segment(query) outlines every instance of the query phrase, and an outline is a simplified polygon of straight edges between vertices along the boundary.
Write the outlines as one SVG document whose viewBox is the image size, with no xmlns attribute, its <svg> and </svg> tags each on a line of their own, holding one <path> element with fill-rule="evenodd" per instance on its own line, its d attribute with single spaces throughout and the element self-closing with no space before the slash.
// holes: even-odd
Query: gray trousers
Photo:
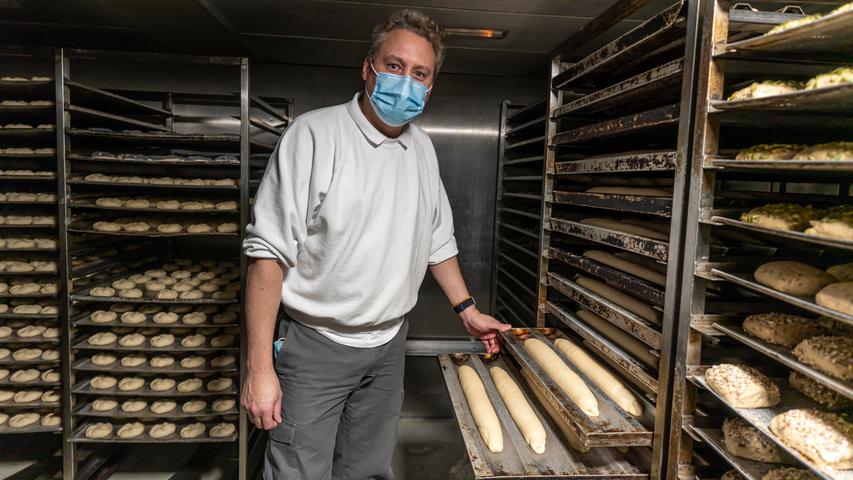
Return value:
<svg viewBox="0 0 853 480">
<path fill-rule="evenodd" d="M 335 343 L 309 327 L 285 318 L 279 332 L 285 338 L 281 352 L 275 366 L 282 391 L 282 422 L 270 431 L 263 476 L 265 480 L 334 480 L 392 479 L 391 460 L 396 441 L 398 422 L 402 405 L 405 344 L 408 322 L 404 321 L 398 334 L 386 344 L 372 348 L 354 348 Z"/>
</svg>

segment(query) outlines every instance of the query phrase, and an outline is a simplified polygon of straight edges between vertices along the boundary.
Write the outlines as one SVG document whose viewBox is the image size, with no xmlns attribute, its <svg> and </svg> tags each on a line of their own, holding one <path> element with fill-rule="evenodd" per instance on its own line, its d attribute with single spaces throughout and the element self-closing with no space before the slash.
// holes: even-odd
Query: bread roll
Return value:
<svg viewBox="0 0 853 480">
<path fill-rule="evenodd" d="M 827 335 L 813 337 L 802 341 L 794 348 L 793 353 L 800 361 L 836 378 L 847 380 L 853 379 L 853 337 L 841 336 L 831 336 Z"/>
<path fill-rule="evenodd" d="M 708 386 L 734 408 L 761 408 L 772 407 L 778 404 L 780 400 L 779 387 L 762 373 L 751 367 L 743 365 L 727 364 L 718 364 L 705 371 L 705 378 Z"/>
<path fill-rule="evenodd" d="M 853 404 L 849 399 L 829 388 L 821 384 L 797 371 L 791 371 L 789 377 L 789 384 L 795 389 L 799 391 L 806 396 L 830 409 L 835 409 L 850 408 Z"/>
<path fill-rule="evenodd" d="M 177 406 L 176 402 L 172 400 L 160 400 L 152 403 L 150 409 L 154 414 L 162 415 L 171 412 L 175 410 Z"/>
<path fill-rule="evenodd" d="M 762 264 L 754 273 L 756 281 L 775 290 L 793 295 L 806 296 L 814 295 L 826 286 L 835 281 L 832 276 L 817 268 L 800 262 L 792 261 L 775 261 Z"/>
<path fill-rule="evenodd" d="M 546 433 L 542 424 L 533 410 L 530 406 L 521 390 L 512 378 L 502 369 L 498 367 L 491 367 L 490 373 L 496 388 L 509 412 L 531 449 L 538 454 L 544 453 L 546 446 Z"/>
<path fill-rule="evenodd" d="M 220 438 L 232 436 L 236 430 L 235 425 L 230 423 L 220 423 L 215 425 L 211 428 L 209 432 L 209 436 L 215 438 Z"/>
<path fill-rule="evenodd" d="M 197 438 L 201 436 L 205 433 L 206 428 L 204 424 L 200 423 L 193 423 L 185 426 L 180 430 L 180 434 L 181 438 L 185 438 L 189 439 L 193 438 Z"/>
<path fill-rule="evenodd" d="M 524 347 L 545 372 L 575 403 L 581 411 L 592 417 L 597 417 L 599 413 L 597 400 L 592 392 L 580 377 L 566 365 L 560 357 L 548 346 L 540 340 L 533 338 L 528 338 L 524 343 Z"/>
<path fill-rule="evenodd" d="M 816 295 L 815 302 L 819 305 L 835 311 L 849 315 L 853 315 L 853 282 L 841 282 L 831 284 L 823 288 Z"/>
<path fill-rule="evenodd" d="M 762 476 L 761 480 L 818 480 L 819 478 L 815 474 L 808 470 L 804 469 L 789 467 L 780 467 L 771 470 Z"/>
<path fill-rule="evenodd" d="M 802 454 L 818 466 L 836 469 L 848 469 L 853 468 L 853 425 L 836 414 L 807 409 L 793 409 L 778 415 L 771 420 L 769 428 L 783 443 Z"/>
<path fill-rule="evenodd" d="M 113 428 L 112 424 L 104 422 L 99 422 L 88 426 L 85 431 L 84 435 L 88 438 L 93 439 L 102 439 L 108 437 L 112 434 Z"/>
<path fill-rule="evenodd" d="M 774 463 L 787 463 L 791 459 L 775 443 L 759 431 L 739 418 L 731 418 L 724 421 L 722 429 L 725 448 L 735 456 L 761 462 Z"/>
<path fill-rule="evenodd" d="M 176 424 L 169 422 L 164 422 L 155 425 L 150 428 L 148 433 L 151 438 L 158 439 L 164 438 L 170 436 L 174 434 L 176 430 Z"/>
<path fill-rule="evenodd" d="M 771 312 L 773 313 L 761 313 L 748 316 L 743 323 L 743 330 L 749 334 L 772 344 L 792 347 L 801 341 L 812 336 L 819 334 L 824 330 L 818 321 L 791 314 Z"/>
</svg>

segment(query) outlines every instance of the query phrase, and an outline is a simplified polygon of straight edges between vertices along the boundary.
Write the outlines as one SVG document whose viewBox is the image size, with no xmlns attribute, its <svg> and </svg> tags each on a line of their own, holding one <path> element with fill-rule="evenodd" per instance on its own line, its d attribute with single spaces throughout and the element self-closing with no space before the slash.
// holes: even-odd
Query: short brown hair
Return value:
<svg viewBox="0 0 853 480">
<path fill-rule="evenodd" d="M 445 49 L 444 40 L 445 34 L 443 28 L 431 18 L 421 11 L 410 9 L 402 9 L 393 12 L 386 21 L 375 26 L 372 33 L 372 43 L 368 55 L 372 59 L 389 33 L 397 29 L 404 29 L 412 32 L 424 38 L 430 42 L 434 50 L 436 61 L 435 69 L 437 73 L 444 61 Z"/>
</svg>

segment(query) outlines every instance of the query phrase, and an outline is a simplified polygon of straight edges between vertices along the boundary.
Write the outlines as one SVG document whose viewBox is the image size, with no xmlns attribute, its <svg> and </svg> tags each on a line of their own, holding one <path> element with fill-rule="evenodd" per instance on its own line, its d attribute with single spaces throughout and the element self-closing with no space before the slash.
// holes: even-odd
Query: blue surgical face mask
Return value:
<svg viewBox="0 0 853 480">
<path fill-rule="evenodd" d="M 404 125 L 422 113 L 424 109 L 427 95 L 431 89 L 406 76 L 376 71 L 371 61 L 370 66 L 376 76 L 376 80 L 374 90 L 369 96 L 370 103 L 378 117 L 386 124 L 392 127 L 398 127 Z"/>
</svg>

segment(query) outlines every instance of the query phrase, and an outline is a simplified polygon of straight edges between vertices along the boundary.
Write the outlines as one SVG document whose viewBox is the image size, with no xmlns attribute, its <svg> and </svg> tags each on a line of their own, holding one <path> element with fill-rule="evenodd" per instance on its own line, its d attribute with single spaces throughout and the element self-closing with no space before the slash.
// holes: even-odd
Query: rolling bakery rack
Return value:
<svg viewBox="0 0 853 480">
<path fill-rule="evenodd" d="M 740 214 L 766 204 L 785 203 L 822 208 L 850 204 L 850 183 L 853 178 L 853 161 L 828 159 L 755 159 L 737 152 L 757 144 L 793 144 L 810 145 L 851 139 L 851 91 L 850 84 L 806 89 L 756 99 L 730 100 L 731 93 L 755 81 L 772 80 L 803 81 L 853 61 L 853 10 L 828 13 L 841 3 L 829 2 L 809 6 L 807 14 L 824 14 L 819 20 L 770 34 L 769 28 L 788 18 L 771 12 L 759 12 L 768 22 L 747 28 L 735 18 L 741 12 L 726 1 L 703 0 L 701 11 L 703 36 L 699 53 L 693 148 L 695 160 L 686 173 L 692 178 L 687 199 L 686 244 L 680 267 L 684 273 L 679 303 L 675 369 L 669 446 L 670 478 L 715 478 L 732 468 L 745 479 L 758 480 L 771 469 L 785 465 L 807 470 L 819 478 L 837 480 L 853 477 L 850 470 L 831 470 L 785 444 L 768 428 L 772 417 L 794 408 L 829 409 L 788 383 L 790 372 L 839 399 L 853 399 L 851 383 L 802 362 L 789 346 L 775 345 L 744 331 L 743 320 L 750 314 L 776 312 L 828 319 L 825 335 L 848 333 L 853 316 L 817 304 L 814 296 L 792 296 L 759 283 L 752 274 L 759 265 L 772 260 L 795 260 L 822 268 L 852 261 L 853 242 L 800 231 L 771 228 L 746 222 Z M 780 404 L 770 408 L 737 408 L 707 386 L 705 369 L 721 363 L 756 365 L 781 388 Z M 755 461 L 735 455 L 726 448 L 720 428 L 723 418 L 738 418 L 761 433 L 787 456 L 782 465 Z M 741 251 L 714 248 L 721 236 L 733 239 L 744 247 Z"/>
<path fill-rule="evenodd" d="M 525 326 L 535 326 L 537 305 L 538 257 L 542 197 L 541 190 L 544 156 L 546 113 L 546 104 L 544 100 L 525 106 L 503 101 L 501 107 L 501 127 L 499 135 L 499 152 L 496 194 L 496 217 L 494 233 L 491 310 L 502 322 Z"/>
</svg>

